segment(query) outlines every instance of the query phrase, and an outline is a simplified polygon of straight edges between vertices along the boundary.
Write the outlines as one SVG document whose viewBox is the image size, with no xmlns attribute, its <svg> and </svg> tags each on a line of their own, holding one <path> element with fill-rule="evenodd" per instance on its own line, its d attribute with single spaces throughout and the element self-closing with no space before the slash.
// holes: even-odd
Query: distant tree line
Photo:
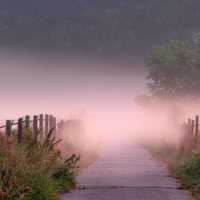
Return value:
<svg viewBox="0 0 200 200">
<path fill-rule="evenodd" d="M 153 44 L 165 43 L 172 38 L 188 39 L 194 31 L 200 31 L 199 24 L 200 11 L 199 13 L 200 0 L 169 0 L 165 1 L 161 0 L 95 0 L 69 0 L 65 1 L 45 0 L 20 0 L 16 1 L 10 0 L 0 0 L 0 48 L 8 47 L 11 48 L 17 48 L 55 50 L 64 50 L 71 53 L 81 53 L 111 55 L 125 55 L 134 56 L 143 55 L 150 50 Z"/>
<path fill-rule="evenodd" d="M 185 41 L 177 40 L 173 40 L 169 42 L 166 46 L 153 48 L 148 57 L 146 61 L 146 66 L 148 73 L 148 77 L 147 77 L 149 81 L 148 85 L 152 97 L 165 98 L 187 97 L 191 98 L 195 98 L 200 97 L 200 33 L 194 35 L 195 36 L 192 44 Z M 137 98 L 140 102 L 148 100 L 147 96 L 141 96 Z"/>
</svg>

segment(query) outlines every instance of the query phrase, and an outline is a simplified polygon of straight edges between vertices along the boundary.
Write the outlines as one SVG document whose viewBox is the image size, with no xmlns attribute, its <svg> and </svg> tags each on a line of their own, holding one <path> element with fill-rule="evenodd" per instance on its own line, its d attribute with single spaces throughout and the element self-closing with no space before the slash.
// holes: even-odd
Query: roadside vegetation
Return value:
<svg viewBox="0 0 200 200">
<path fill-rule="evenodd" d="M 41 142 L 37 142 L 29 130 L 26 129 L 23 142 L 19 145 L 15 136 L 8 138 L 0 135 L 0 200 L 59 200 L 59 193 L 63 192 L 67 192 L 72 189 L 76 187 L 76 182 L 75 178 L 78 167 L 79 157 L 75 155 L 75 154 L 66 158 L 63 157 L 61 151 L 56 147 L 61 141 L 57 141 L 52 133 L 52 129 L 49 133 Z"/>
<path fill-rule="evenodd" d="M 178 40 L 174 40 L 164 46 L 153 48 L 146 61 L 146 68 L 148 73 L 147 78 L 148 80 L 149 94 L 145 94 L 137 97 L 135 101 L 145 109 L 147 109 L 153 105 L 154 111 L 158 106 L 158 104 L 163 106 L 165 110 L 173 110 L 173 113 L 170 119 L 171 124 L 167 125 L 166 131 L 170 137 L 169 142 L 162 142 L 162 139 L 147 146 L 153 153 L 157 157 L 167 163 L 172 174 L 181 181 L 183 188 L 191 190 L 196 198 L 200 200 L 200 147 L 199 132 L 194 134 L 188 134 L 182 129 L 180 124 L 185 116 L 199 113 L 200 81 L 200 32 L 194 36 L 193 42 L 189 42 Z M 176 126 L 175 132 L 171 126 Z M 163 134 L 161 130 L 159 134 Z M 164 141 L 167 138 L 163 138 Z"/>
<path fill-rule="evenodd" d="M 194 101 L 199 101 L 200 87 L 200 33 L 196 33 L 194 37 L 193 42 L 189 42 L 180 40 L 174 40 L 170 41 L 167 45 L 153 48 L 150 53 L 146 60 L 146 64 L 145 66 L 148 73 L 147 75 L 149 94 L 141 95 L 135 98 L 137 102 L 143 105 L 147 104 L 156 100 L 163 101 L 182 99 L 188 99 Z"/>
<path fill-rule="evenodd" d="M 196 198 L 196 199 L 200 200 L 200 146 L 190 146 L 190 148 L 184 148 L 189 145 L 188 141 L 188 137 L 187 140 L 185 140 L 178 145 L 172 144 L 167 143 L 153 144 L 146 146 L 150 149 L 154 156 L 162 161 L 166 162 L 172 175 L 176 178 L 180 180 L 181 185 L 183 189 L 187 189 L 191 191 Z"/>
</svg>

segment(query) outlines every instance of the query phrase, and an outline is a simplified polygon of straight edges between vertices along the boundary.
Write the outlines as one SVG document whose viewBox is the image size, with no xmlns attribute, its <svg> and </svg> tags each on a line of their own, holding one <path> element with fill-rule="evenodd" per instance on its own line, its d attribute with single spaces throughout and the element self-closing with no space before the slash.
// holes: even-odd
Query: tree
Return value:
<svg viewBox="0 0 200 200">
<path fill-rule="evenodd" d="M 200 92 L 200 33 L 196 35 L 192 48 L 187 45 L 184 41 L 174 40 L 170 42 L 167 46 L 159 48 L 153 48 L 147 60 L 146 65 L 148 71 L 149 87 L 150 91 L 153 96 L 162 97 L 183 97 L 188 96 L 192 97 L 199 96 Z"/>
</svg>

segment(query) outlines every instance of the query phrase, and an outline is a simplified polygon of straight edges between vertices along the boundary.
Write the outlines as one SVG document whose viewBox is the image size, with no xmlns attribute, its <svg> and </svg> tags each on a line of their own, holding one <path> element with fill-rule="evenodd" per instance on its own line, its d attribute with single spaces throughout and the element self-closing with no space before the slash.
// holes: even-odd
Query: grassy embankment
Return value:
<svg viewBox="0 0 200 200">
<path fill-rule="evenodd" d="M 192 191 L 193 194 L 196 199 L 200 200 L 200 142 L 198 138 L 186 135 L 183 135 L 179 144 L 173 144 L 165 143 L 153 145 L 150 148 L 154 155 L 158 158 L 164 161 L 168 164 L 170 171 L 174 177 L 175 177 L 180 180 L 181 184 L 182 184 L 182 188 Z"/>
<path fill-rule="evenodd" d="M 51 132 L 40 142 L 36 141 L 33 137 L 30 131 L 26 130 L 25 133 L 23 142 L 19 145 L 15 136 L 8 138 L 0 136 L 0 200 L 55 200 L 59 199 L 59 193 L 71 190 L 71 189 L 75 188 L 76 184 L 75 177 L 78 166 L 79 158 L 75 155 L 70 156 L 66 159 L 62 157 L 62 153 L 58 150 L 57 145 L 60 141 L 57 141 Z"/>
</svg>

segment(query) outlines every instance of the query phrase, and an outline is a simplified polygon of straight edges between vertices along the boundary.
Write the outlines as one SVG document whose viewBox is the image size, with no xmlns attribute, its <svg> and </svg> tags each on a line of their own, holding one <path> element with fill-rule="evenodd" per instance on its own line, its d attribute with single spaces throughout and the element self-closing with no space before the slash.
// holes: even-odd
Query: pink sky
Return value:
<svg viewBox="0 0 200 200">
<path fill-rule="evenodd" d="M 26 114 L 52 113 L 60 118 L 77 117 L 92 118 L 96 121 L 103 121 L 105 123 L 115 115 L 115 122 L 120 121 L 127 121 L 130 111 L 134 105 L 134 96 L 143 93 L 145 89 L 145 76 L 141 66 L 115 63 L 92 62 L 80 61 L 70 61 L 67 59 L 39 59 L 31 57 L 13 57 L 12 56 L 0 56 L 0 75 L 1 83 L 0 87 L 1 93 L 0 119 L 17 118 Z"/>
</svg>

